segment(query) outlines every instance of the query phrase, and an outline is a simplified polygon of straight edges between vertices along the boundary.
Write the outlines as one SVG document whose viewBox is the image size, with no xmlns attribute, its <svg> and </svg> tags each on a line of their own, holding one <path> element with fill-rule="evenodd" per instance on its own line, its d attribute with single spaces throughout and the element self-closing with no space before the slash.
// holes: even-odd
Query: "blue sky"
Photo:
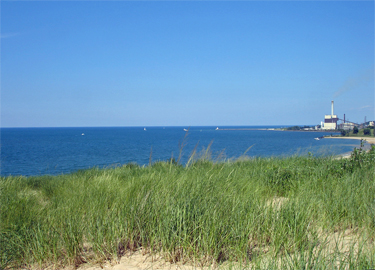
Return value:
<svg viewBox="0 0 375 270">
<path fill-rule="evenodd" d="M 374 1 L 368 1 L 209 1 L 163 2 L 101 1 L 1 1 L 1 127 L 135 126 L 260 125 L 290 125 L 319 124 L 330 111 L 331 100 L 335 100 L 335 114 L 355 122 L 363 122 L 365 116 L 374 121 Z"/>
</svg>

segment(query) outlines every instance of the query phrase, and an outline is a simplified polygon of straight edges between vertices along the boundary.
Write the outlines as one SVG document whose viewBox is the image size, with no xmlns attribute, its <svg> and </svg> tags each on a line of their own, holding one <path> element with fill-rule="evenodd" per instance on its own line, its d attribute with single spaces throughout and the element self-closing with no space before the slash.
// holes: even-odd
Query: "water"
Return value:
<svg viewBox="0 0 375 270">
<path fill-rule="evenodd" d="M 173 158 L 178 159 L 181 149 L 182 153 L 181 163 L 186 163 L 195 146 L 198 153 L 211 144 L 212 158 L 236 158 L 244 154 L 247 148 L 252 147 L 246 154 L 250 156 L 259 156 L 263 157 L 313 153 L 315 155 L 334 155 L 348 152 L 359 146 L 359 140 L 333 140 L 325 139 L 317 141 L 315 137 L 333 134 L 329 132 L 301 132 L 261 130 L 215 130 L 216 127 L 191 127 L 186 135 L 183 127 L 146 127 L 147 131 L 142 127 L 84 127 L 80 128 L 1 128 L 1 175 L 23 175 L 27 176 L 51 174 L 55 175 L 95 167 L 101 167 L 115 166 L 132 162 L 142 165 L 149 164 L 151 155 L 152 162 Z M 249 128 L 276 128 L 268 126 L 269 127 L 246 127 Z"/>
</svg>

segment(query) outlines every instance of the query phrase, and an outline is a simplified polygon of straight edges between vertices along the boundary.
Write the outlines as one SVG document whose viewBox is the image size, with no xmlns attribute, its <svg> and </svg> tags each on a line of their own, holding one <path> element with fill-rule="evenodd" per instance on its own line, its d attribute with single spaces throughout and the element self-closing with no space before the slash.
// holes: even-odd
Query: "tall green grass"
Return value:
<svg viewBox="0 0 375 270">
<path fill-rule="evenodd" d="M 187 262 L 197 266 L 212 265 L 231 268 L 248 266 L 254 269 L 356 269 L 375 268 L 375 147 L 366 153 L 360 149 L 355 151 L 349 159 L 338 160 L 331 157 L 316 158 L 311 156 L 276 158 L 250 158 L 227 162 L 212 162 L 206 150 L 203 158 L 192 158 L 185 167 L 172 160 L 165 162 L 157 162 L 145 167 L 131 164 L 109 169 L 92 169 L 58 176 L 18 177 L 2 177 L 0 183 L 0 227 L 1 269 L 9 269 L 29 265 L 44 266 L 51 263 L 57 267 L 109 260 L 115 261 L 129 252 L 142 248 L 145 252 L 158 253 L 171 262 Z"/>
</svg>

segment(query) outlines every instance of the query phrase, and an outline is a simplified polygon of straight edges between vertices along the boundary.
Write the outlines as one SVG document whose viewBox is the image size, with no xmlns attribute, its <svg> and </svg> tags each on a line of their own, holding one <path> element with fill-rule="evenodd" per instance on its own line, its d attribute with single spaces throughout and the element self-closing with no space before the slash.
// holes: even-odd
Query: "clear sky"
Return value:
<svg viewBox="0 0 375 270">
<path fill-rule="evenodd" d="M 1 1 L 1 127 L 139 126 L 256 125 L 290 125 L 319 124 L 331 110 L 331 100 L 335 100 L 335 115 L 356 122 L 374 119 L 374 1 L 368 1 L 189 1 L 137 1 Z"/>
</svg>

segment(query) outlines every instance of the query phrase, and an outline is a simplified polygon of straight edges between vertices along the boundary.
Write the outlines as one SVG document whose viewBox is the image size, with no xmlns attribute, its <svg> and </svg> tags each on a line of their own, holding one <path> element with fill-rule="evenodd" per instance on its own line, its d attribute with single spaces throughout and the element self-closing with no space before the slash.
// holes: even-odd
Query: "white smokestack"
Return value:
<svg viewBox="0 0 375 270">
<path fill-rule="evenodd" d="M 334 101 L 331 101 L 331 114 L 333 117 L 334 113 Z"/>
</svg>

